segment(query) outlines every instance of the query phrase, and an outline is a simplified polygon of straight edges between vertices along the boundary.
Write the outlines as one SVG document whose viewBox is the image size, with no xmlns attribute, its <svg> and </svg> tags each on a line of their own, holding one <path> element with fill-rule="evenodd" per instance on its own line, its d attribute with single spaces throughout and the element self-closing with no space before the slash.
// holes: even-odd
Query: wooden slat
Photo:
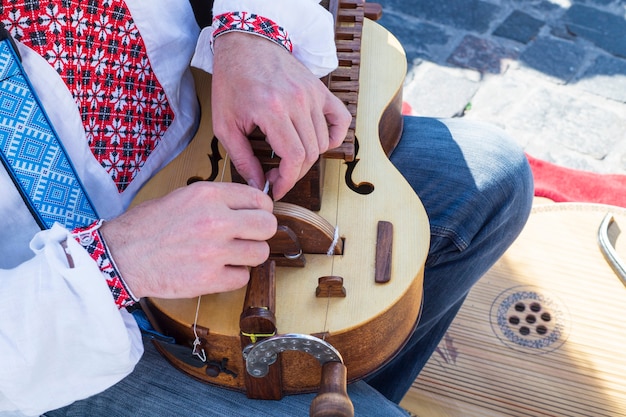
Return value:
<svg viewBox="0 0 626 417">
<path fill-rule="evenodd" d="M 365 9 L 363 0 L 330 0 L 326 6 L 335 16 L 336 21 L 335 32 L 335 38 L 338 58 L 340 66 L 328 76 L 328 88 L 346 104 L 352 116 L 352 121 L 343 145 L 324 154 L 324 157 L 334 159 L 339 158 L 349 162 L 355 159 L 355 146 L 356 106 L 358 99 L 360 67 L 361 38 Z M 346 92 L 351 93 L 346 96 Z"/>
<path fill-rule="evenodd" d="M 597 230 L 606 212 L 614 212 L 618 225 L 626 226 L 626 209 L 590 204 L 548 204 L 535 207 L 528 223 L 518 239 L 502 258 L 475 286 L 442 342 L 405 398 L 403 405 L 418 415 L 433 417 L 512 416 L 605 417 L 626 416 L 626 359 L 623 353 L 626 342 L 626 321 L 622 319 L 626 303 L 626 289 L 602 256 L 597 243 Z M 517 296 L 529 306 L 529 294 L 540 297 L 539 303 L 545 311 L 554 310 L 553 327 L 546 335 L 523 336 L 517 333 L 518 328 L 505 320 L 513 313 L 507 302 Z M 626 260 L 626 239 L 617 237 L 617 250 Z M 531 340 L 538 341 L 534 347 L 522 345 Z M 514 339 L 502 329 L 511 330 L 519 339 Z"/>
</svg>

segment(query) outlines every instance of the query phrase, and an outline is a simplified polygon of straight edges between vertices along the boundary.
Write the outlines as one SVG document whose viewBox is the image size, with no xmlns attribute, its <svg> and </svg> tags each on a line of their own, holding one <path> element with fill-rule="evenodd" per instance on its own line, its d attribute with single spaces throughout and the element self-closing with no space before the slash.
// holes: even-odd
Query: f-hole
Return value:
<svg viewBox="0 0 626 417">
<path fill-rule="evenodd" d="M 219 170 L 219 161 L 223 159 L 220 153 L 219 148 L 219 144 L 218 139 L 214 136 L 211 143 L 211 154 L 207 155 L 211 165 L 211 173 L 209 177 L 205 179 L 197 176 L 190 177 L 187 181 L 187 185 L 200 181 L 213 181 L 217 178 Z"/>
<path fill-rule="evenodd" d="M 347 166 L 345 177 L 345 182 L 349 189 L 359 194 L 363 195 L 367 195 L 372 193 L 375 188 L 373 184 L 369 182 L 362 182 L 358 184 L 355 183 L 352 178 L 353 172 L 360 159 L 357 158 L 359 150 L 359 143 L 358 138 L 355 137 L 355 158 L 350 162 L 346 162 Z"/>
</svg>

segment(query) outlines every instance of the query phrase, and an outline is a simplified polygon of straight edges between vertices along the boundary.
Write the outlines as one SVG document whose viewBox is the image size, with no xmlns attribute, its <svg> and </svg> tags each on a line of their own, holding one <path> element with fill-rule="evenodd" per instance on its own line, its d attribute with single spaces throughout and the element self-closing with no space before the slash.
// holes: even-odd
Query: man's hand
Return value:
<svg viewBox="0 0 626 417">
<path fill-rule="evenodd" d="M 268 40 L 261 37 L 244 33 L 233 32 L 220 36 L 215 40 L 212 94 L 213 130 L 225 147 L 238 172 L 253 187 L 262 189 L 267 178 L 272 185 L 274 199 L 281 199 L 311 167 L 322 153 L 341 144 L 344 139 L 352 117 L 343 103 L 330 92 L 322 82 L 284 49 Z M 254 156 L 247 137 L 257 126 L 261 129 L 275 153 L 282 158 L 279 167 L 268 172 L 266 178 L 259 162 Z"/>
<path fill-rule="evenodd" d="M 257 266 L 269 257 L 269 247 L 266 241 L 276 233 L 277 221 L 272 213 L 273 203 L 269 197 L 258 190 L 243 184 L 199 182 L 177 190 L 162 198 L 145 202 L 131 209 L 116 219 L 104 223 L 100 229 L 122 276 L 136 297 L 152 296 L 164 298 L 184 298 L 233 290 L 245 286 L 249 278 L 248 266 Z"/>
</svg>

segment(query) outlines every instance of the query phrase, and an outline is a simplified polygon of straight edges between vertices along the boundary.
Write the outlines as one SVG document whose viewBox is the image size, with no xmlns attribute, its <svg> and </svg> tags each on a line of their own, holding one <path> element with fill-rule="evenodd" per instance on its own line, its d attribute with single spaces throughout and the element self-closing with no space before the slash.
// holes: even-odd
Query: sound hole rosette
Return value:
<svg viewBox="0 0 626 417">
<path fill-rule="evenodd" d="M 490 312 L 490 324 L 495 335 L 506 347 L 529 354 L 543 354 L 559 349 L 566 341 L 569 334 L 571 321 L 565 304 L 552 294 L 547 294 L 542 288 L 531 286 L 515 286 L 502 291 L 496 298 L 492 304 Z"/>
</svg>

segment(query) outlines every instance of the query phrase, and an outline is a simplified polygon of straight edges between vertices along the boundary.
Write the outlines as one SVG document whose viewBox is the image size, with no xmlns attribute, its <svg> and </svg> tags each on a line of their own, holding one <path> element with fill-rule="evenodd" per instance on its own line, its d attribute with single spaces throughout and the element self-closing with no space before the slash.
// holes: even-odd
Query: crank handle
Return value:
<svg viewBox="0 0 626 417">
<path fill-rule="evenodd" d="M 608 229 L 614 221 L 614 216 L 609 212 L 602 221 L 598 231 L 598 242 L 601 250 L 606 260 L 625 286 L 626 286 L 626 266 L 618 255 L 610 241 L 608 234 Z"/>
<path fill-rule="evenodd" d="M 264 377 L 269 371 L 269 367 L 276 362 L 279 353 L 287 351 L 297 351 L 306 353 L 316 358 L 322 366 L 322 374 L 319 393 L 313 400 L 310 407 L 310 417 L 353 417 L 354 409 L 347 392 L 347 371 L 340 353 L 329 343 L 313 336 L 301 334 L 284 334 L 270 337 L 244 348 L 243 353 L 247 372 L 254 377 Z"/>
<path fill-rule="evenodd" d="M 354 411 L 353 405 L 347 393 L 347 368 L 340 362 L 326 362 L 322 368 L 322 375 L 319 393 L 311 403 L 309 417 L 354 417 Z"/>
</svg>

